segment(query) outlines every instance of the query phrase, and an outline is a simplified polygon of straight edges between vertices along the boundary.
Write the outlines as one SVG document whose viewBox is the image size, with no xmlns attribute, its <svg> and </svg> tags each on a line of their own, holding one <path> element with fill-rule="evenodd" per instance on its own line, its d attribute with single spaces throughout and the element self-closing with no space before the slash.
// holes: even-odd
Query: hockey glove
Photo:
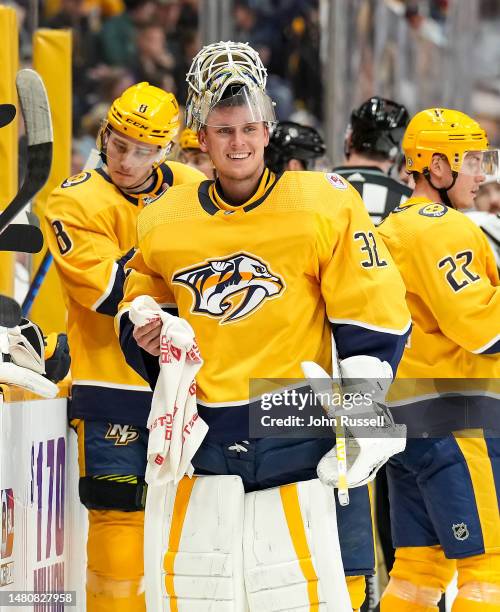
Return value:
<svg viewBox="0 0 500 612">
<path fill-rule="evenodd" d="M 392 380 L 392 369 L 389 364 L 371 356 L 354 356 L 339 362 L 342 381 L 342 394 L 344 398 L 344 407 L 333 415 L 330 406 L 324 406 L 330 416 L 334 416 L 338 419 L 342 417 L 346 431 L 347 483 L 350 488 L 359 487 L 373 480 L 379 470 L 391 456 L 404 450 L 406 443 L 406 427 L 394 423 L 391 413 L 385 405 L 385 397 Z M 319 462 L 317 470 L 318 477 L 323 483 L 336 487 L 338 483 L 338 464 L 335 446 Z M 323 369 L 316 365 L 316 370 L 322 372 L 323 384 L 327 379 L 331 394 L 331 378 Z M 349 409 L 346 409 L 348 399 L 352 400 L 365 398 L 361 404 L 356 406 L 354 401 L 349 401 Z M 311 381 L 311 385 L 316 392 L 319 381 Z"/>
<path fill-rule="evenodd" d="M 16 385 L 48 398 L 55 397 L 58 393 L 58 387 L 41 375 L 45 372 L 44 355 L 44 345 L 43 338 L 40 328 L 28 320 L 23 318 L 19 326 L 11 328 L 0 328 L 0 382 Z"/>
<path fill-rule="evenodd" d="M 46 377 L 53 382 L 56 383 L 63 379 L 67 374 L 69 370 L 71 362 L 70 351 L 66 334 L 54 332 L 45 337 L 45 363 Z"/>
</svg>

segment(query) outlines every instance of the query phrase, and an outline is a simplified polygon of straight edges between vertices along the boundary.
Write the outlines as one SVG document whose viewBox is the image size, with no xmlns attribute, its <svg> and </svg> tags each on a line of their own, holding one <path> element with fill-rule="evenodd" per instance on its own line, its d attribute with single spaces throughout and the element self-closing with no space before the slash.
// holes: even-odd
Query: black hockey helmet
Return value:
<svg viewBox="0 0 500 612">
<path fill-rule="evenodd" d="M 366 101 L 358 108 L 352 111 L 346 138 L 346 156 L 348 157 L 351 149 L 364 153 L 372 154 L 394 160 L 399 153 L 404 132 L 409 120 L 409 114 L 405 106 L 384 98 L 374 96 Z"/>
<path fill-rule="evenodd" d="M 272 133 L 269 144 L 265 150 L 265 155 L 266 165 L 274 172 L 278 173 L 283 171 L 287 162 L 292 159 L 300 160 L 307 169 L 311 161 L 325 155 L 326 148 L 322 138 L 316 129 L 312 127 L 302 125 L 291 121 L 283 121 L 278 124 Z"/>
</svg>

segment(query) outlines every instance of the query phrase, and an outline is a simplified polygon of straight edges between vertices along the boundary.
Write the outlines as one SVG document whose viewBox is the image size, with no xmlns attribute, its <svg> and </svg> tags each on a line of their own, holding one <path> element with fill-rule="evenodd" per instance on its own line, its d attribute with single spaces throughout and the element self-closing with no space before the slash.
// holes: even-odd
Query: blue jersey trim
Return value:
<svg viewBox="0 0 500 612">
<path fill-rule="evenodd" d="M 402 357 L 406 341 L 411 331 L 411 325 L 405 333 L 400 335 L 376 331 L 355 325 L 349 324 L 337 324 L 333 323 L 331 324 L 339 359 L 342 360 L 352 356 L 361 355 L 367 355 L 376 357 L 383 361 L 387 361 L 391 366 L 395 377 L 399 363 Z"/>
<path fill-rule="evenodd" d="M 113 285 L 109 295 L 106 298 L 96 309 L 98 313 L 110 316 L 115 316 L 118 310 L 118 306 L 123 298 L 123 289 L 126 276 L 124 268 L 126 264 L 131 258 L 135 252 L 135 248 L 132 248 L 116 262 L 118 267 Z"/>
<path fill-rule="evenodd" d="M 500 339 L 484 351 L 481 352 L 476 354 L 484 355 L 488 355 L 500 353 Z"/>
<path fill-rule="evenodd" d="M 147 420 L 151 407 L 152 393 L 139 391 L 111 388 L 89 385 L 73 385 L 72 390 L 72 395 L 69 407 L 69 419 L 80 418 L 141 426 L 146 427 Z"/>
</svg>

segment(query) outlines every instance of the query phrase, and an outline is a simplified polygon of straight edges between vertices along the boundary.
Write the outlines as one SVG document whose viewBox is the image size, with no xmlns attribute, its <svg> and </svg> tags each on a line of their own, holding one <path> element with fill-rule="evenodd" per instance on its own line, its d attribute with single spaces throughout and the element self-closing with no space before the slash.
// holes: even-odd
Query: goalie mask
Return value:
<svg viewBox="0 0 500 612">
<path fill-rule="evenodd" d="M 229 124 L 219 116 L 211 117 L 212 112 L 216 107 L 221 109 L 244 108 L 246 113 L 239 113 L 237 124 L 257 122 L 275 123 L 276 119 L 273 103 L 265 91 L 267 76 L 267 72 L 257 52 L 245 43 L 234 43 L 229 41 L 216 43 L 205 47 L 196 55 L 187 74 L 188 92 L 186 107 L 186 126 L 195 130 L 208 125 L 216 127 Z"/>
</svg>

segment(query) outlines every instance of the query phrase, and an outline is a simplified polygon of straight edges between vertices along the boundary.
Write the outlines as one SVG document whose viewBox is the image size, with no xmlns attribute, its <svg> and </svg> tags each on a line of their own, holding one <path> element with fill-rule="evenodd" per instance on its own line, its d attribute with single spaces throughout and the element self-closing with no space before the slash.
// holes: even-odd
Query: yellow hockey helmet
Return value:
<svg viewBox="0 0 500 612">
<path fill-rule="evenodd" d="M 141 82 L 125 90 L 121 96 L 114 101 L 109 110 L 107 117 L 107 123 L 113 129 L 125 135 L 148 144 L 157 145 L 162 148 L 167 147 L 177 135 L 179 128 L 179 106 L 174 95 L 165 91 L 146 82 Z"/>
<path fill-rule="evenodd" d="M 488 140 L 485 132 L 477 122 L 464 113 L 454 110 L 438 108 L 430 108 L 417 113 L 410 121 L 407 127 L 403 138 L 402 147 L 406 157 L 406 167 L 408 171 L 422 172 L 430 166 L 433 154 L 438 153 L 446 156 L 453 171 L 460 172 L 466 152 L 488 150 Z"/>
<path fill-rule="evenodd" d="M 179 145 L 182 150 L 187 149 L 200 149 L 200 145 L 198 139 L 197 132 L 189 128 L 185 128 L 181 133 L 179 139 Z"/>
</svg>

